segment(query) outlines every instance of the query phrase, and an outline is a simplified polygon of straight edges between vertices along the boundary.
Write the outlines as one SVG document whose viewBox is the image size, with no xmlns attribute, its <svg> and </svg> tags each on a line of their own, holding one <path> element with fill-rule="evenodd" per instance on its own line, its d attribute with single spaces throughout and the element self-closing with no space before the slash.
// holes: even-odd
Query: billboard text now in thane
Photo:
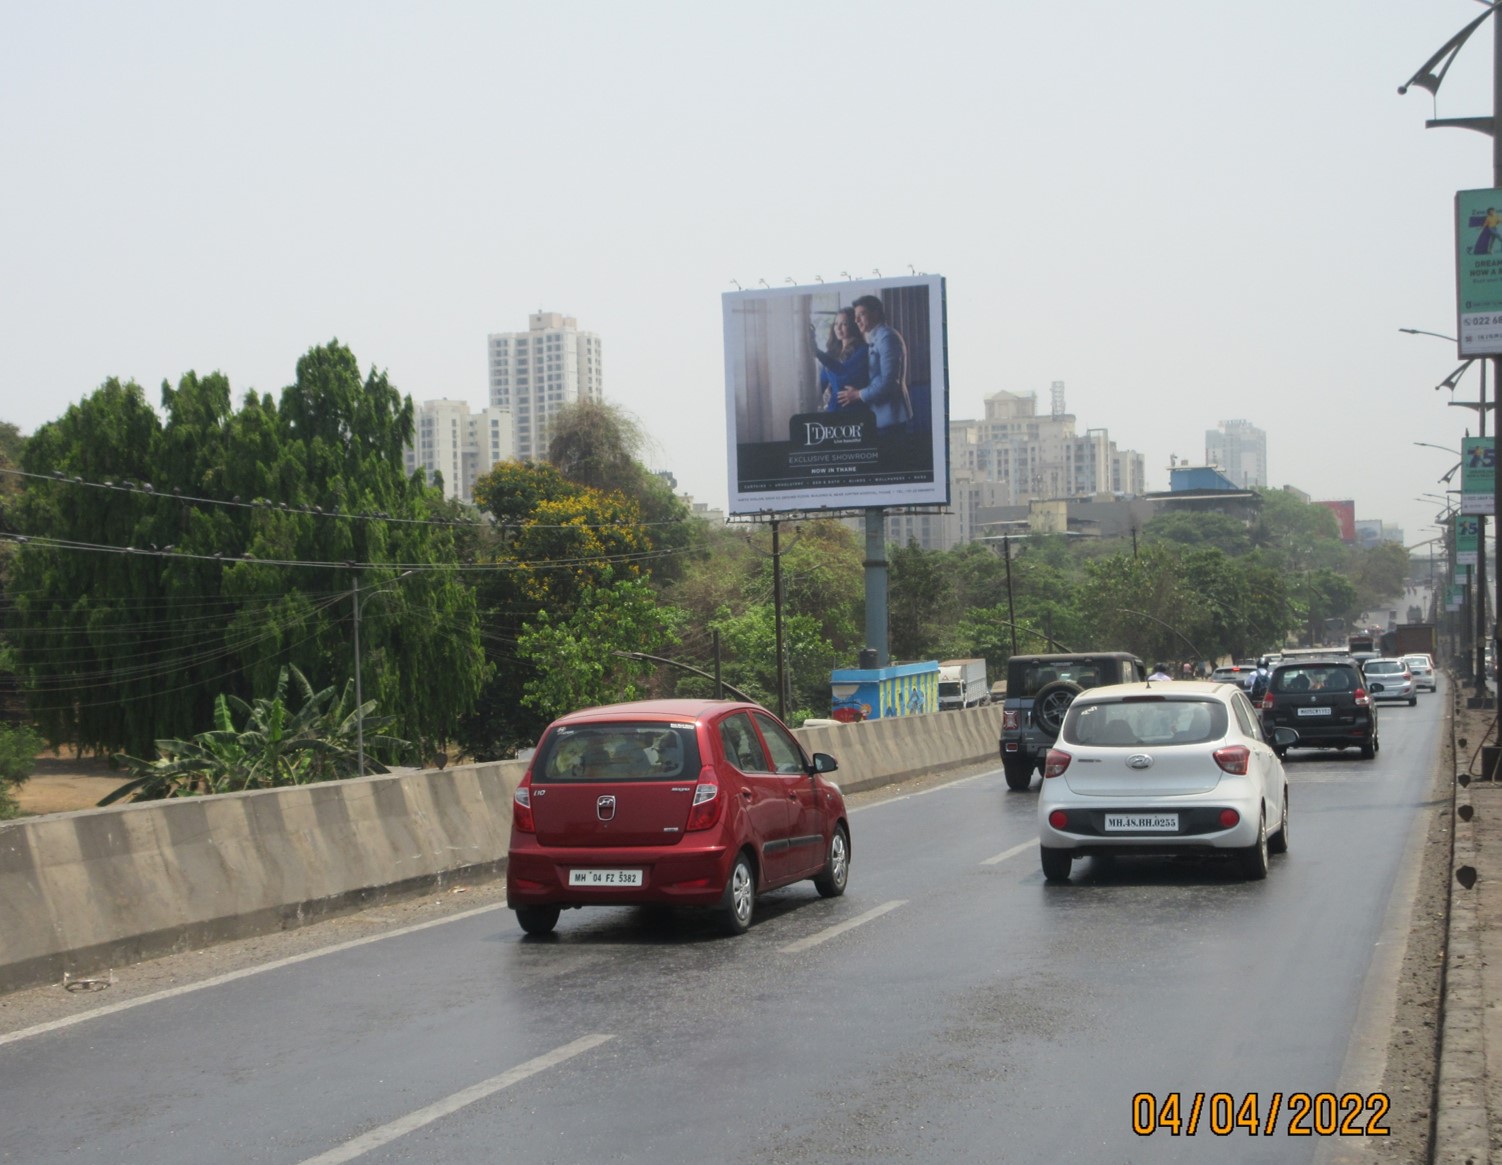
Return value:
<svg viewBox="0 0 1502 1165">
<path fill-rule="evenodd" d="M 730 513 L 737 514 L 799 510 L 949 504 L 945 283 L 941 276 L 914 276 L 725 293 L 723 297 Z"/>
</svg>

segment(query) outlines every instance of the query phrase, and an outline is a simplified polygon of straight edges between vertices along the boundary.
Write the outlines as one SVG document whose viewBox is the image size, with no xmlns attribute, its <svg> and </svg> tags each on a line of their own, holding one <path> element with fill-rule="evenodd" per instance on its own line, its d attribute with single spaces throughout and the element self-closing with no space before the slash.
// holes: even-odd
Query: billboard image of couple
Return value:
<svg viewBox="0 0 1502 1165">
<path fill-rule="evenodd" d="M 946 320 L 943 277 L 917 276 L 726 293 L 723 298 L 728 432 L 729 508 L 732 514 L 803 510 L 948 504 Z"/>
</svg>

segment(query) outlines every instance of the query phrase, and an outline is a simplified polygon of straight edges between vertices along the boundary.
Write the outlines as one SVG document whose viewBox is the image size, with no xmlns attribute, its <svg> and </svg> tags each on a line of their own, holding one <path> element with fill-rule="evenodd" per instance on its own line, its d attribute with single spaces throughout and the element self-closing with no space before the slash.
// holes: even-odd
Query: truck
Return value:
<svg viewBox="0 0 1502 1165">
<path fill-rule="evenodd" d="M 1348 652 L 1353 655 L 1360 654 L 1375 655 L 1380 651 L 1375 637 L 1367 634 L 1349 636 L 1348 643 Z"/>
<path fill-rule="evenodd" d="M 938 688 L 938 703 L 940 710 L 962 709 L 987 704 L 990 699 L 986 660 L 982 658 L 944 660 L 939 663 Z"/>
<path fill-rule="evenodd" d="M 939 663 L 931 661 L 832 670 L 831 675 L 831 718 L 845 724 L 874 719 L 884 719 L 937 711 Z"/>
<path fill-rule="evenodd" d="M 1394 631 L 1395 640 L 1393 649 L 1390 654 L 1394 656 L 1401 656 L 1413 654 L 1427 654 L 1432 658 L 1435 654 L 1435 629 L 1432 624 L 1418 623 L 1400 624 Z"/>
</svg>

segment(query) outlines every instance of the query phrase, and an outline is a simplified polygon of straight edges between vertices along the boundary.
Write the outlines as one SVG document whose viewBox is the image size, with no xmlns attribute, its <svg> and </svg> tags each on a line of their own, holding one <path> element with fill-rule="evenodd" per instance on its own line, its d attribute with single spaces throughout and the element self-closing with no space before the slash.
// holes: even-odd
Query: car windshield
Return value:
<svg viewBox="0 0 1502 1165">
<path fill-rule="evenodd" d="M 1337 665 L 1310 665 L 1280 668 L 1275 674 L 1272 685 L 1272 691 L 1278 694 L 1314 691 L 1334 692 L 1354 690 L 1358 685 L 1352 681 L 1351 668 Z"/>
<path fill-rule="evenodd" d="M 1419 655 L 1405 657 L 1405 662 L 1411 667 L 1429 668 L 1430 664 L 1427 656 Z"/>
<path fill-rule="evenodd" d="M 1387 674 L 1396 673 L 1402 670 L 1403 665 L 1395 661 L 1381 660 L 1372 660 L 1365 665 L 1365 671 L 1369 674 Z"/>
<path fill-rule="evenodd" d="M 1119 682 L 1121 664 L 1114 660 L 1049 660 L 1039 661 L 1013 662 L 1008 688 L 1008 695 L 1030 698 L 1046 685 L 1057 680 L 1071 682 L 1084 689 Z"/>
<path fill-rule="evenodd" d="M 533 781 L 606 781 L 670 779 L 696 774 L 700 768 L 695 727 L 688 723 L 615 722 L 560 726 L 545 739 L 532 765 Z"/>
<path fill-rule="evenodd" d="M 1200 744 L 1221 739 L 1226 733 L 1228 722 L 1226 706 L 1218 700 L 1196 699 L 1132 698 L 1119 701 L 1071 705 L 1059 737 L 1066 743 L 1102 747 L 1129 747 Z"/>
</svg>

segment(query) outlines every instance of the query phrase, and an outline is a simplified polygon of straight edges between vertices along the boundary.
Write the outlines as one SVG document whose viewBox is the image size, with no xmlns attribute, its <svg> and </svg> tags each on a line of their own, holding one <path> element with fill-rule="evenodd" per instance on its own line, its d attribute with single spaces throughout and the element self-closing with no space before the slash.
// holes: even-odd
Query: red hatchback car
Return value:
<svg viewBox="0 0 1502 1165">
<path fill-rule="evenodd" d="M 730 934 L 749 928 L 756 893 L 811 878 L 820 895 L 831 898 L 845 892 L 851 851 L 848 817 L 840 788 L 824 776 L 838 767 L 827 753 L 806 754 L 787 728 L 768 711 L 750 703 L 682 699 L 638 702 L 581 710 L 549 725 L 515 794 L 507 870 L 507 903 L 528 935 L 551 933 L 563 907 L 645 904 L 713 907 Z"/>
</svg>

